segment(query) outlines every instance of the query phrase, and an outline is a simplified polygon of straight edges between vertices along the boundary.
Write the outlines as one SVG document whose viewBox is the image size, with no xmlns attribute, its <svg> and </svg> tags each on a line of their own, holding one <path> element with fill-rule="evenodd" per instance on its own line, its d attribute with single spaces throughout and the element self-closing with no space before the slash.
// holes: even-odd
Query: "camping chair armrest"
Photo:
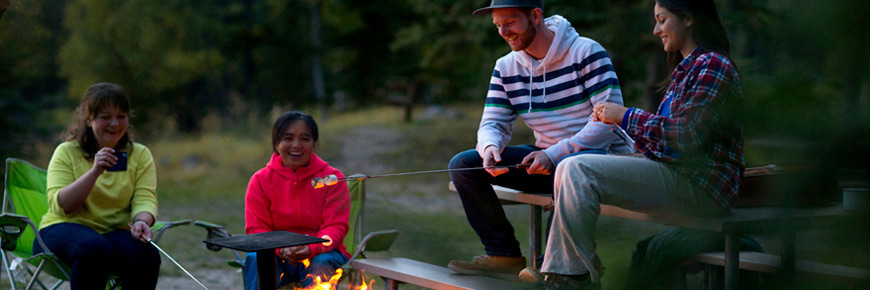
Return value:
<svg viewBox="0 0 870 290">
<path fill-rule="evenodd" d="M 206 229 L 207 230 L 223 230 L 225 233 L 224 227 L 220 225 L 204 221 L 198 220 L 196 220 L 193 222 L 195 226 L 198 226 Z"/>
<path fill-rule="evenodd" d="M 198 220 L 194 221 L 194 225 L 202 228 L 207 231 L 207 239 L 227 237 L 232 236 L 226 230 L 223 226 L 208 222 Z M 206 244 L 207 249 L 211 251 L 218 252 L 222 247 L 214 245 Z"/>
<path fill-rule="evenodd" d="M 54 255 L 44 243 L 35 224 L 26 216 L 7 213 L 4 213 L 0 215 L 0 226 L 3 232 L 2 234 L 6 238 L 7 234 L 11 235 L 15 235 L 14 239 L 11 239 L 12 242 L 15 242 L 20 234 L 24 231 L 28 225 L 34 233 L 35 239 L 46 255 Z M 18 233 L 7 232 L 14 229 Z M 4 244 L 4 249 L 8 246 Z M 8 239 L 4 238 L 4 242 Z"/>
<path fill-rule="evenodd" d="M 359 256 L 365 257 L 366 256 L 362 253 L 367 250 L 372 251 L 385 251 L 389 249 L 397 237 L 399 232 L 396 230 L 384 230 L 370 233 L 363 238 L 356 250 L 349 260 L 349 262 L 354 260 Z"/>
<path fill-rule="evenodd" d="M 151 226 L 152 231 L 157 233 L 152 236 L 154 236 L 153 241 L 158 243 L 163 234 L 166 230 L 178 226 L 191 224 L 191 220 L 187 219 L 185 220 L 171 221 L 156 221 L 154 225 Z"/>
<path fill-rule="evenodd" d="M 204 228 L 207 232 L 207 239 L 226 237 L 232 236 L 226 230 L 223 226 L 216 224 L 204 221 L 196 220 L 193 225 Z M 245 260 L 237 251 L 231 249 L 232 254 L 235 256 L 235 260 L 228 261 L 227 264 L 235 268 L 244 268 L 244 264 Z M 211 251 L 216 252 L 220 251 L 222 247 L 216 245 L 206 244 L 206 248 Z"/>
</svg>

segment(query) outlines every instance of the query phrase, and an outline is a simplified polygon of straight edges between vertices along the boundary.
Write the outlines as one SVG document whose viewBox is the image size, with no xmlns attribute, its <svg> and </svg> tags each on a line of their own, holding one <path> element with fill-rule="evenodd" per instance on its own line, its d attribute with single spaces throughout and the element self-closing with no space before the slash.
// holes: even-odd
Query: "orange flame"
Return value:
<svg viewBox="0 0 870 290">
<path fill-rule="evenodd" d="M 314 282 L 311 286 L 304 288 L 295 288 L 294 290 L 338 290 L 338 283 L 342 276 L 343 270 L 339 268 L 327 281 L 322 281 L 320 276 L 314 276 Z M 360 285 L 348 285 L 348 290 L 366 290 L 373 289 L 372 287 L 375 279 L 371 279 L 367 284 L 364 277 L 361 272 L 362 280 Z M 302 262 L 306 262 L 306 260 Z"/>
</svg>

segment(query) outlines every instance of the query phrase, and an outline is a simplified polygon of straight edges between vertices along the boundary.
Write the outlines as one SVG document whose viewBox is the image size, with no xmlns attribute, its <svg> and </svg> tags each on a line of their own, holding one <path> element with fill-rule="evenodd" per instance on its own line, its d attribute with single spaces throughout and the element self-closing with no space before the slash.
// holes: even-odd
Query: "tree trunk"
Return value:
<svg viewBox="0 0 870 290">
<path fill-rule="evenodd" d="M 321 30 L 320 7 L 320 0 L 311 0 L 310 5 L 310 24 L 312 44 L 311 59 L 311 65 L 312 83 L 316 101 L 321 108 L 322 112 L 322 116 L 325 116 L 327 104 L 326 97 L 326 91 L 324 83 L 324 78 L 321 61 L 321 56 L 323 43 Z"/>
</svg>

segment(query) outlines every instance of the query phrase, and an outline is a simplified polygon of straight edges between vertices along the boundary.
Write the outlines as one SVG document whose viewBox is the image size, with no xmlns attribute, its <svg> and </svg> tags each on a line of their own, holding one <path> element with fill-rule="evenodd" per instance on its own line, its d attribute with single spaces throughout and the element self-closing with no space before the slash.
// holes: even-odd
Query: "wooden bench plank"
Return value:
<svg viewBox="0 0 870 290">
<path fill-rule="evenodd" d="M 402 282 L 433 289 L 446 289 L 450 290 L 457 289 L 492 289 L 496 290 L 513 289 L 531 289 L 530 285 L 525 283 L 502 280 L 483 276 L 467 275 L 458 274 L 447 268 L 405 258 L 395 258 L 373 259 L 372 258 L 355 260 L 351 262 L 351 267 L 372 274 Z"/>
<path fill-rule="evenodd" d="M 857 280 L 865 280 L 870 279 L 870 270 L 863 269 L 801 260 L 797 260 L 795 266 L 795 270 L 800 273 L 822 276 L 827 276 L 847 278 Z M 741 251 L 739 254 L 740 259 L 739 266 L 740 269 L 768 273 L 779 273 L 781 266 L 780 256 L 756 252 Z M 724 252 L 701 253 L 696 258 L 699 262 L 712 265 L 723 266 L 725 261 Z"/>
</svg>

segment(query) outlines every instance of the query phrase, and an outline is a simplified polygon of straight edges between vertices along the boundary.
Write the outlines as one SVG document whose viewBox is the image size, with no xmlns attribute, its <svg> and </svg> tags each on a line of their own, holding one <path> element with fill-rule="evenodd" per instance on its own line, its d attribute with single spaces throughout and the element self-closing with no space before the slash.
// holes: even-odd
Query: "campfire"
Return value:
<svg viewBox="0 0 870 290">
<path fill-rule="evenodd" d="M 339 287 L 339 281 L 343 275 L 343 271 L 340 267 L 330 278 L 325 281 L 322 281 L 320 276 L 314 276 L 314 284 L 305 288 L 288 288 L 286 289 L 301 290 L 337 290 L 341 289 L 356 290 L 367 290 L 372 289 L 373 280 L 366 282 L 362 271 L 360 274 L 361 279 L 360 284 L 356 285 L 352 279 L 348 284 L 347 288 Z M 310 261 L 306 259 L 302 261 L 302 262 L 306 268 L 310 265 Z"/>
</svg>

